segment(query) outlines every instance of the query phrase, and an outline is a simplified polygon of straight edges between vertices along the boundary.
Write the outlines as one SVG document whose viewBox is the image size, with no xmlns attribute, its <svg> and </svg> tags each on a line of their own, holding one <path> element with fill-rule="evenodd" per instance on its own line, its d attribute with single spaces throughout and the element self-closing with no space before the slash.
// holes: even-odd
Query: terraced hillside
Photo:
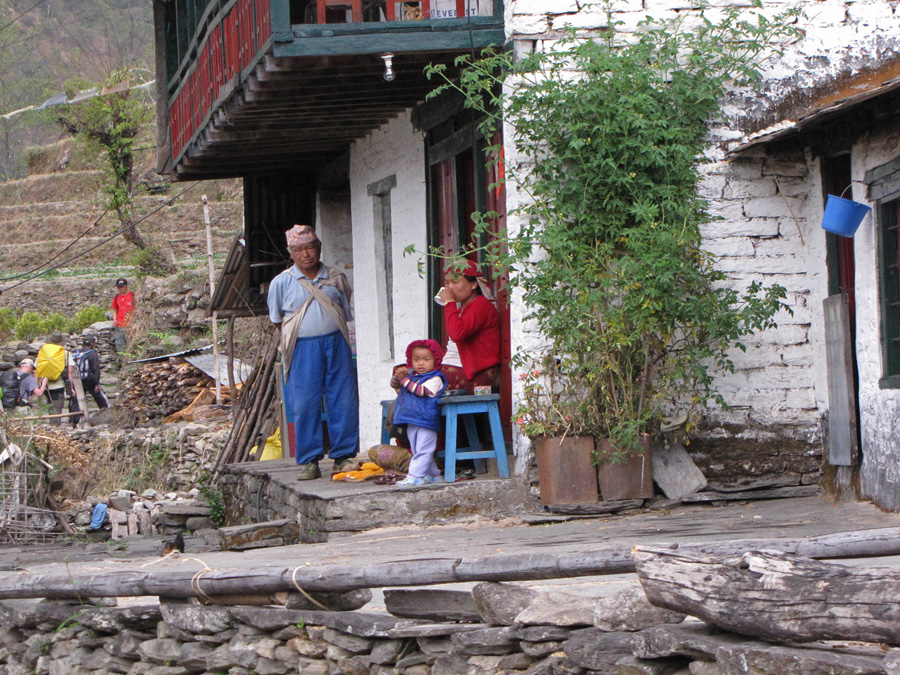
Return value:
<svg viewBox="0 0 900 675">
<path fill-rule="evenodd" d="M 4 290 L 0 305 L 24 310 L 69 312 L 87 304 L 104 304 L 113 291 L 113 282 L 119 276 L 134 277 L 133 257 L 137 249 L 120 236 L 113 236 L 120 226 L 114 217 L 103 213 L 102 173 L 79 155 L 77 147 L 68 141 L 32 152 L 28 178 L 0 183 L 0 289 Z M 170 251 L 180 267 L 206 267 L 206 244 L 201 195 L 209 197 L 214 250 L 220 261 L 227 252 L 241 224 L 242 212 L 242 194 L 240 181 L 210 181 L 196 184 L 182 183 L 169 186 L 147 166 L 142 168 L 139 180 L 147 189 L 135 202 L 135 215 L 140 218 L 163 206 L 140 224 L 140 230 L 153 244 Z M 22 283 L 31 271 L 49 263 L 60 270 Z M 171 198 L 189 188 L 171 204 L 164 206 Z"/>
</svg>

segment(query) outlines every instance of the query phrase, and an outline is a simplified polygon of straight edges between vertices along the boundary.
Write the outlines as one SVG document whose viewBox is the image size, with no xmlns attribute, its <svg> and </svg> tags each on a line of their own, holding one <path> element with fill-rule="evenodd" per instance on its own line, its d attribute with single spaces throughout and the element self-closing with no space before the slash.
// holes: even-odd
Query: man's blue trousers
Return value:
<svg viewBox="0 0 900 675">
<path fill-rule="evenodd" d="M 324 395 L 327 413 L 329 437 L 331 445 L 329 456 L 336 460 L 356 456 L 359 440 L 358 390 L 351 350 L 340 331 L 323 336 L 298 338 L 294 348 L 290 371 L 287 378 L 296 438 L 295 456 L 298 464 L 305 464 L 322 459 L 324 455 L 322 431 L 322 400 Z"/>
</svg>

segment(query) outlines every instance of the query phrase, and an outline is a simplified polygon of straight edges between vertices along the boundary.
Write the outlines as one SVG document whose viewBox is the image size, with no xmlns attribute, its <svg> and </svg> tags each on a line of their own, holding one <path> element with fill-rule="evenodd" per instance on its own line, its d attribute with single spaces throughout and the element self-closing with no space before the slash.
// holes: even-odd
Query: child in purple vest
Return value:
<svg viewBox="0 0 900 675">
<path fill-rule="evenodd" d="M 397 425 L 406 424 L 413 455 L 406 478 L 395 484 L 399 486 L 412 486 L 441 483 L 443 479 L 434 459 L 440 422 L 440 412 L 438 408 L 438 399 L 445 389 L 448 382 L 440 370 L 443 353 L 441 346 L 434 340 L 414 340 L 407 348 L 406 357 L 409 373 L 398 381 L 399 393 L 394 407 L 393 422 Z"/>
</svg>

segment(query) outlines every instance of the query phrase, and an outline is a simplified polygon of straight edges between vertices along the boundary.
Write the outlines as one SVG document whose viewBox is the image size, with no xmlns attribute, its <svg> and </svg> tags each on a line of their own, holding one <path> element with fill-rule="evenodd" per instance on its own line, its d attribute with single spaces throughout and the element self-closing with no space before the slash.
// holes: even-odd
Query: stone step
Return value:
<svg viewBox="0 0 900 675">
<path fill-rule="evenodd" d="M 323 479 L 297 482 L 297 465 L 292 459 L 226 465 L 221 476 L 220 486 L 225 496 L 229 523 L 252 522 L 285 519 L 298 523 L 300 541 L 307 543 L 315 543 L 375 528 L 405 524 L 431 525 L 465 521 L 474 517 L 499 518 L 523 512 L 528 499 L 523 482 L 516 479 L 502 479 L 489 475 L 472 480 L 410 488 L 377 485 L 371 481 L 359 483 L 330 481 L 332 462 L 328 459 L 320 463 Z"/>
</svg>

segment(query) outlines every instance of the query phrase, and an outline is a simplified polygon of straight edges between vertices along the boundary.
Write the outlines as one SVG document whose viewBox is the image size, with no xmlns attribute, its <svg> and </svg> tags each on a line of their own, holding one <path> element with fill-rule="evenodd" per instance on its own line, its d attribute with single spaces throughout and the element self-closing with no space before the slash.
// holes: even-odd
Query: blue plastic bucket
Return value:
<svg viewBox="0 0 900 675">
<path fill-rule="evenodd" d="M 821 227 L 825 230 L 844 237 L 853 237 L 860 224 L 870 210 L 869 206 L 833 195 L 827 195 L 827 199 Z"/>
</svg>

